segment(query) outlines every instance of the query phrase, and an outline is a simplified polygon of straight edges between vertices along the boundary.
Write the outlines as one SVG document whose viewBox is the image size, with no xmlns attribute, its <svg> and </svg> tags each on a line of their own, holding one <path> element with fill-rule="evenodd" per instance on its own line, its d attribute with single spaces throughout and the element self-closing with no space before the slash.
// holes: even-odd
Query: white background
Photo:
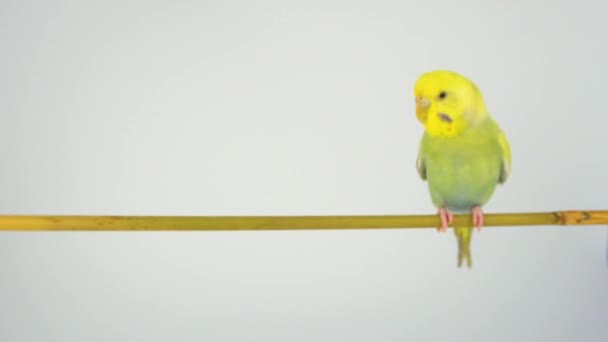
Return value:
<svg viewBox="0 0 608 342">
<path fill-rule="evenodd" d="M 310 1 L 173 2 L 67 1 L 3 1 L 0 5 L 0 177 L 0 211 L 4 214 L 190 215 L 290 215 L 431 214 L 436 212 L 414 166 L 422 129 L 413 112 L 412 85 L 420 73 L 439 68 L 453 69 L 473 79 L 484 92 L 487 106 L 511 140 L 513 173 L 506 185 L 497 189 L 485 212 L 524 212 L 566 209 L 607 209 L 606 152 L 607 7 L 599 1 L 382 1 L 334 3 Z M 608 334 L 608 276 L 605 227 L 579 227 L 488 228 L 472 238 L 473 269 L 456 269 L 456 242 L 451 230 L 441 236 L 434 230 L 323 231 L 286 232 L 0 233 L 0 341 L 458 341 L 606 341 Z"/>
</svg>

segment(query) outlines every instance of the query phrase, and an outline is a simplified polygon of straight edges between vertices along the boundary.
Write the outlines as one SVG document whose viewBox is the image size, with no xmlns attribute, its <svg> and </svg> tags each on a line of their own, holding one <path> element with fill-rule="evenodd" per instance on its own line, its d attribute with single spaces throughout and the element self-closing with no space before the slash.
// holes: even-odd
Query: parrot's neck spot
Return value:
<svg viewBox="0 0 608 342">
<path fill-rule="evenodd" d="M 438 113 L 438 116 L 441 121 L 448 123 L 452 123 L 453 120 L 452 119 L 450 116 L 444 113 Z"/>
</svg>

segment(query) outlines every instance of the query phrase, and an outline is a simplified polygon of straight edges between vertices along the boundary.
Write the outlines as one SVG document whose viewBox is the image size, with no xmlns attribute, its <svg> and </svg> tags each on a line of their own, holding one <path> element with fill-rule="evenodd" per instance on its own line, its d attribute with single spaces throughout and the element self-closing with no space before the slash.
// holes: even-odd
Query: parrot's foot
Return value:
<svg viewBox="0 0 608 342">
<path fill-rule="evenodd" d="M 473 220 L 474 225 L 477 231 L 481 231 L 481 229 L 483 225 L 484 218 L 483 217 L 483 213 L 481 207 L 477 206 L 472 208 L 471 212 Z"/>
<path fill-rule="evenodd" d="M 438 214 L 440 218 L 441 222 L 441 226 L 436 229 L 440 232 L 445 232 L 450 224 L 453 222 L 454 215 L 446 209 L 445 208 L 441 208 L 438 210 Z"/>
</svg>

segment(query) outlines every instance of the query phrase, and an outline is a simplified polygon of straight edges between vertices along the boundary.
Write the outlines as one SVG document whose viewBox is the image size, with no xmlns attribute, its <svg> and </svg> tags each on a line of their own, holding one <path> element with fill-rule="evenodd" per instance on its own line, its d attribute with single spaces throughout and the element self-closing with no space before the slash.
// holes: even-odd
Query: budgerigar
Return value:
<svg viewBox="0 0 608 342">
<path fill-rule="evenodd" d="M 472 213 L 473 225 L 480 231 L 483 224 L 482 206 L 491 198 L 497 184 L 503 184 L 509 176 L 511 168 L 511 154 L 509 144 L 504 134 L 487 110 L 481 93 L 476 85 L 464 76 L 451 71 L 439 70 L 422 74 L 415 83 L 414 90 L 417 117 L 424 127 L 424 133 L 421 140 L 416 165 L 420 177 L 427 181 L 432 201 L 437 208 L 442 225 L 437 229 L 443 233 L 453 221 L 453 213 Z M 458 268 L 465 259 L 469 269 L 472 264 L 470 249 L 472 227 L 453 227 L 458 241 Z"/>
</svg>

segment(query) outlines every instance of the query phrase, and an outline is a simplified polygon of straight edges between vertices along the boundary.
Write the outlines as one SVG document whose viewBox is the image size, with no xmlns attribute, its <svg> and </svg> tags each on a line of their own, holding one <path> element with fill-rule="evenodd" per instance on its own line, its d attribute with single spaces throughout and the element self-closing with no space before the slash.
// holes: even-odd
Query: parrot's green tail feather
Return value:
<svg viewBox="0 0 608 342">
<path fill-rule="evenodd" d="M 461 267 L 464 260 L 466 259 L 467 266 L 471 269 L 472 263 L 470 248 L 470 243 L 472 235 L 472 227 L 457 227 L 453 229 L 457 238 L 458 244 L 458 267 Z"/>
</svg>

